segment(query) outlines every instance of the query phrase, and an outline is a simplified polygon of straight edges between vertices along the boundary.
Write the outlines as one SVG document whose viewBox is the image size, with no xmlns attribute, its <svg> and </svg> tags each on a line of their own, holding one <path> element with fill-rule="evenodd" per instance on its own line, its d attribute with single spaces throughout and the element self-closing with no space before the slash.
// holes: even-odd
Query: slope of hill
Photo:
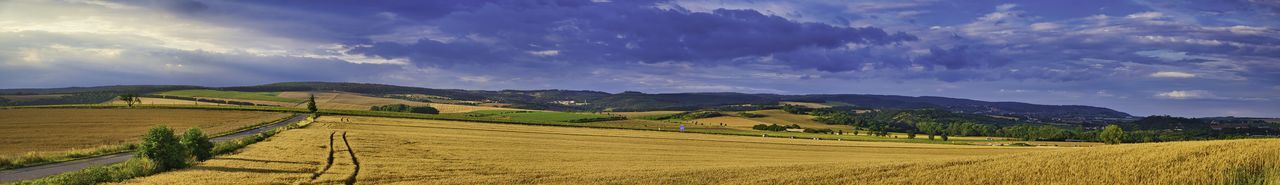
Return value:
<svg viewBox="0 0 1280 185">
<path fill-rule="evenodd" d="M 593 111 L 629 111 L 722 109 L 750 110 L 774 107 L 781 101 L 814 102 L 838 102 L 869 109 L 903 109 L 938 108 L 955 112 L 1024 117 L 1065 122 L 1101 122 L 1130 118 L 1129 114 L 1106 108 L 1074 105 L 1042 105 L 1014 102 L 990 102 L 955 98 L 882 95 L 840 94 L 805 95 L 750 94 L 738 93 L 673 93 L 651 94 L 636 92 L 610 93 L 595 91 L 563 90 L 507 90 L 497 91 L 423 88 L 379 84 L 318 82 L 286 82 L 252 86 L 213 88 L 219 90 L 257 92 L 317 91 L 336 91 L 358 93 L 376 96 L 398 94 L 414 94 L 441 97 L 459 101 L 490 102 L 509 104 L 514 108 L 550 110 Z M 69 93 L 107 90 L 135 92 L 158 92 L 162 90 L 207 89 L 206 87 L 186 86 L 105 86 L 103 87 L 44 89 L 22 89 L 0 90 L 0 93 Z"/>
</svg>

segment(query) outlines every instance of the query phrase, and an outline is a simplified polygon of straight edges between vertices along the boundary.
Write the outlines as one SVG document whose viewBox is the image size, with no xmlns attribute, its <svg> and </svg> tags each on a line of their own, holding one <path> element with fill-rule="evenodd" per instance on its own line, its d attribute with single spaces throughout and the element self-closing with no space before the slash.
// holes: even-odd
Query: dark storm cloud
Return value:
<svg viewBox="0 0 1280 185">
<path fill-rule="evenodd" d="M 500 63 L 519 60 L 529 56 L 522 53 L 550 50 L 558 52 L 554 58 L 576 62 L 631 61 L 653 62 L 672 61 L 717 62 L 738 57 L 763 56 L 775 53 L 792 51 L 807 47 L 820 48 L 835 48 L 850 44 L 884 45 L 917 40 L 914 36 L 900 32 L 892 34 L 875 27 L 848 28 L 816 23 L 798 23 L 780 17 L 765 15 L 753 10 L 716 10 L 712 12 L 689 12 L 676 9 L 666 9 L 628 4 L 597 3 L 564 5 L 557 4 L 491 3 L 476 9 L 462 10 L 427 22 L 449 35 L 461 38 L 456 42 L 446 43 L 423 40 L 421 42 L 399 46 L 395 44 L 380 43 L 356 51 L 386 57 L 409 57 L 423 63 L 446 63 L 457 54 L 505 54 L 495 58 L 485 57 L 483 62 Z M 484 39 L 496 40 L 490 43 L 478 44 Z M 474 57 L 461 57 L 464 61 Z M 455 51 L 454 47 L 464 51 Z"/>
</svg>

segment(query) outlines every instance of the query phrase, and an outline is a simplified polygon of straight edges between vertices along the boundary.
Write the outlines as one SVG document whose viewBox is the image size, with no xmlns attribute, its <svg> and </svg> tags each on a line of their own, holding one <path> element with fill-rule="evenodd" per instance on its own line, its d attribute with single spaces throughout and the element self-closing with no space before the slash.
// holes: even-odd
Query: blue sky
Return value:
<svg viewBox="0 0 1280 185">
<path fill-rule="evenodd" d="M 1102 106 L 1138 115 L 1167 114 L 1183 116 L 1280 116 L 1280 14 L 1280 2 L 1257 0 L 1180 1 L 1176 0 L 1094 1 L 942 1 L 924 0 L 848 1 L 826 0 L 794 1 L 723 0 L 625 1 L 620 0 L 506 1 L 168 1 L 13 0 L 0 2 L 0 88 L 21 88 L 144 84 L 182 84 L 219 86 L 250 85 L 287 81 L 365 82 L 438 88 L 485 89 L 561 89 L 660 92 L 733 92 L 795 94 L 881 94 L 967 98 L 979 100 Z"/>
</svg>

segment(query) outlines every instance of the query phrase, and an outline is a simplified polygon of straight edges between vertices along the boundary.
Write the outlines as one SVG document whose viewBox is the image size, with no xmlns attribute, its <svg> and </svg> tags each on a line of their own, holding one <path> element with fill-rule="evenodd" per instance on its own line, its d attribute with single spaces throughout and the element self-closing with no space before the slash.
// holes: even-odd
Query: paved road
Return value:
<svg viewBox="0 0 1280 185">
<path fill-rule="evenodd" d="M 99 165 L 111 164 L 123 162 L 133 158 L 134 154 L 131 152 L 120 153 L 96 157 L 29 167 L 0 171 L 0 183 L 4 183 L 39 178 Z M 306 114 L 298 114 L 293 117 L 283 121 L 232 134 L 209 139 L 214 142 L 218 142 L 236 139 L 248 136 L 280 127 L 303 120 L 309 115 Z"/>
</svg>

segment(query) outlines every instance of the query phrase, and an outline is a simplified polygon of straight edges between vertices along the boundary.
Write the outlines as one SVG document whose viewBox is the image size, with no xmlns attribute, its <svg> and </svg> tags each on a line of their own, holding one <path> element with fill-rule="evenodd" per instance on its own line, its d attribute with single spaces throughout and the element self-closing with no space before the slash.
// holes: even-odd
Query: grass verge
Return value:
<svg viewBox="0 0 1280 185">
<path fill-rule="evenodd" d="M 115 144 L 98 146 L 93 148 L 72 150 L 55 152 L 28 153 L 24 155 L 10 156 L 0 156 L 0 170 L 4 170 L 35 166 L 46 164 L 70 161 L 120 153 L 130 151 L 136 149 L 136 143 L 122 143 L 120 144 Z M 289 119 L 294 116 L 288 116 L 273 120 L 246 126 L 233 130 L 212 135 L 210 137 L 218 137 L 248 130 Z"/>
</svg>

